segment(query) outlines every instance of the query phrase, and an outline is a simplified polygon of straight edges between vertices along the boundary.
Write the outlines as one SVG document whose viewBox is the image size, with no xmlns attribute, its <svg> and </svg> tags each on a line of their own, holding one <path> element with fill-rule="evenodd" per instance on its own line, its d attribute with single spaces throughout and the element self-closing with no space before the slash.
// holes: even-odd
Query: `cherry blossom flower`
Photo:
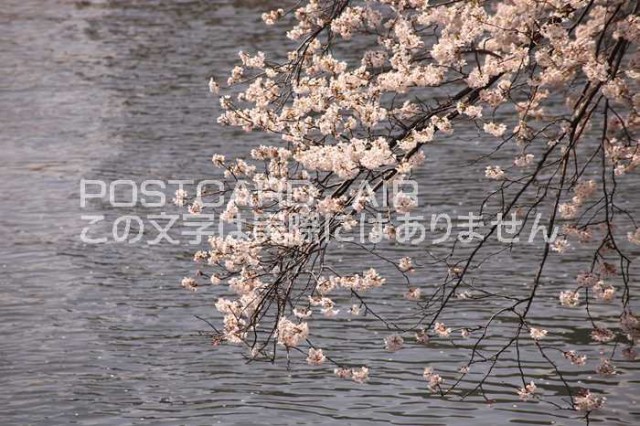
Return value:
<svg viewBox="0 0 640 426">
<path fill-rule="evenodd" d="M 194 255 L 194 261 L 197 262 L 202 262 L 208 259 L 208 255 L 209 256 L 207 252 L 202 250 L 198 250 Z"/>
<path fill-rule="evenodd" d="M 612 301 L 615 295 L 615 288 L 611 285 L 605 285 L 603 281 L 598 281 L 594 287 L 593 286 L 593 290 L 597 298 L 603 301 L 608 302 Z"/>
<path fill-rule="evenodd" d="M 578 209 L 577 211 L 577 207 L 575 204 L 567 203 L 561 203 L 558 209 L 561 217 L 565 219 L 569 219 L 573 218 L 577 215 Z"/>
<path fill-rule="evenodd" d="M 606 397 L 598 397 L 590 392 L 589 390 L 583 390 L 576 394 L 574 398 L 574 408 L 578 411 L 584 411 L 589 412 L 598 409 L 602 407 L 606 401 Z"/>
<path fill-rule="evenodd" d="M 201 214 L 203 207 L 203 202 L 199 200 L 195 200 L 189 207 L 188 209 L 189 213 L 193 215 L 197 215 Z"/>
<path fill-rule="evenodd" d="M 324 278 L 319 279 L 316 286 L 316 290 L 323 296 L 330 293 L 330 292 L 336 288 L 338 284 L 338 280 L 332 277 L 328 279 Z"/>
<path fill-rule="evenodd" d="M 449 337 L 449 336 L 451 332 L 451 328 L 446 327 L 444 323 L 436 322 L 434 328 L 434 330 L 439 337 L 443 337 L 444 338 Z"/>
<path fill-rule="evenodd" d="M 308 337 L 309 333 L 308 324 L 303 322 L 296 324 L 284 317 L 282 317 L 278 323 L 277 336 L 278 334 L 278 343 L 279 343 L 288 348 L 296 347 Z"/>
<path fill-rule="evenodd" d="M 458 372 L 464 375 L 469 373 L 470 369 L 470 366 L 466 365 L 464 365 L 458 368 Z"/>
<path fill-rule="evenodd" d="M 529 382 L 531 383 L 525 385 L 521 388 L 517 392 L 519 396 L 520 400 L 525 401 L 530 399 L 536 396 L 537 388 L 537 387 L 533 381 Z"/>
<path fill-rule="evenodd" d="M 352 375 L 352 370 L 347 368 L 335 368 L 334 370 L 334 374 L 338 377 L 343 379 L 348 378 L 350 378 Z"/>
<path fill-rule="evenodd" d="M 385 337 L 384 341 L 385 345 L 385 349 L 390 352 L 395 352 L 399 350 L 403 347 L 404 343 L 404 339 L 399 335 L 398 334 L 394 334 L 389 336 Z"/>
<path fill-rule="evenodd" d="M 587 359 L 586 355 L 578 355 L 573 349 L 569 351 L 563 353 L 564 357 L 570 361 L 572 365 L 577 365 L 581 366 L 585 364 Z"/>
<path fill-rule="evenodd" d="M 559 296 L 560 302 L 562 306 L 573 307 L 577 306 L 579 303 L 580 298 L 580 294 L 576 291 L 562 291 Z"/>
<path fill-rule="evenodd" d="M 408 289 L 406 293 L 404 295 L 405 299 L 413 301 L 416 301 L 420 299 L 421 293 L 421 289 L 416 287 L 413 287 Z"/>
<path fill-rule="evenodd" d="M 568 242 L 566 238 L 557 238 L 550 246 L 552 251 L 559 253 L 565 253 L 568 249 L 570 247 L 570 243 Z"/>
<path fill-rule="evenodd" d="M 224 156 L 219 154 L 215 154 L 212 158 L 212 162 L 215 166 L 219 167 L 223 167 L 224 166 L 225 158 Z"/>
<path fill-rule="evenodd" d="M 415 335 L 416 342 L 421 344 L 425 344 L 429 343 L 430 338 L 426 331 L 426 330 L 423 329 L 416 332 Z"/>
<path fill-rule="evenodd" d="M 208 84 L 210 92 L 214 94 L 218 94 L 220 88 L 218 84 L 214 79 L 215 78 L 210 78 L 209 84 Z"/>
<path fill-rule="evenodd" d="M 351 376 L 354 381 L 361 384 L 366 382 L 368 380 L 369 376 L 369 370 L 367 367 L 363 366 L 361 368 L 357 369 L 352 369 L 351 372 Z"/>
<path fill-rule="evenodd" d="M 610 360 L 605 358 L 601 360 L 600 364 L 597 366 L 596 371 L 599 375 L 604 376 L 611 376 L 617 374 L 616 369 L 616 367 L 612 364 Z"/>
<path fill-rule="evenodd" d="M 629 311 L 625 311 L 620 318 L 620 326 L 623 331 L 627 334 L 629 340 L 633 341 L 637 341 L 640 337 L 640 319 Z"/>
<path fill-rule="evenodd" d="M 428 367 L 424 369 L 423 376 L 428 382 L 428 387 L 431 392 L 435 392 L 439 389 L 440 385 L 444 383 L 444 379 L 439 375 L 434 372 L 433 368 Z"/>
<path fill-rule="evenodd" d="M 397 212 L 403 214 L 408 213 L 415 208 L 417 204 L 416 200 L 412 197 L 402 192 L 398 192 L 395 196 L 393 200 L 393 204 Z"/>
<path fill-rule="evenodd" d="M 531 338 L 537 341 L 543 339 L 548 334 L 547 330 L 531 327 L 530 330 L 530 334 Z"/>
<path fill-rule="evenodd" d="M 468 116 L 473 119 L 482 117 L 482 107 L 477 106 L 473 105 L 468 105 L 463 102 L 458 102 L 456 106 L 457 111 L 462 114 Z"/>
<path fill-rule="evenodd" d="M 574 197 L 572 201 L 577 205 L 580 205 L 593 196 L 597 188 L 596 184 L 594 180 L 588 180 L 580 182 L 575 186 L 574 191 Z"/>
<path fill-rule="evenodd" d="M 349 313 L 352 315 L 356 316 L 360 315 L 360 312 L 361 310 L 359 306 L 354 304 L 354 306 L 353 304 L 349 310 Z"/>
<path fill-rule="evenodd" d="M 173 199 L 173 203 L 178 206 L 183 206 L 188 195 L 187 191 L 183 189 L 180 189 L 176 190 L 175 195 Z"/>
<path fill-rule="evenodd" d="M 466 300 L 472 298 L 472 293 L 466 290 L 456 293 L 456 298 L 460 300 Z"/>
<path fill-rule="evenodd" d="M 268 25 L 274 25 L 276 22 L 278 20 L 283 16 L 284 12 L 284 10 L 280 8 L 280 9 L 270 11 L 262 14 L 262 20 Z"/>
<path fill-rule="evenodd" d="M 636 230 L 627 234 L 629 242 L 634 243 L 632 244 L 640 245 L 640 228 L 637 228 Z"/>
<path fill-rule="evenodd" d="M 591 338 L 595 341 L 601 343 L 605 343 L 609 342 L 615 338 L 615 335 L 610 329 L 597 327 L 591 331 Z"/>
<path fill-rule="evenodd" d="M 486 133 L 490 134 L 497 137 L 501 137 L 505 132 L 507 128 L 505 124 L 499 123 L 490 122 L 484 124 L 483 129 Z"/>
<path fill-rule="evenodd" d="M 516 157 L 514 161 L 514 165 L 518 167 L 525 167 L 533 163 L 534 158 L 533 154 L 528 153 L 526 154 L 520 155 Z"/>
<path fill-rule="evenodd" d="M 293 311 L 294 316 L 298 318 L 304 319 L 309 317 L 313 314 L 312 313 L 311 309 L 303 308 L 294 308 Z"/>
<path fill-rule="evenodd" d="M 198 285 L 194 278 L 186 277 L 184 278 L 183 278 L 181 283 L 182 287 L 189 290 L 194 292 L 198 290 Z"/>
<path fill-rule="evenodd" d="M 594 286 L 600 281 L 599 276 L 590 272 L 580 273 L 576 278 L 577 284 L 583 287 L 592 287 Z"/>
<path fill-rule="evenodd" d="M 380 276 L 374 268 L 370 268 L 361 276 L 357 274 L 352 276 L 341 277 L 339 281 L 341 287 L 363 292 L 375 288 L 382 286 L 386 282 L 384 278 Z"/>
<path fill-rule="evenodd" d="M 407 272 L 413 270 L 413 268 L 412 261 L 410 257 L 403 257 L 400 261 L 398 265 L 399 269 L 403 272 Z"/>
<path fill-rule="evenodd" d="M 307 362 L 311 365 L 321 365 L 326 359 L 325 355 L 323 354 L 323 350 L 321 349 L 310 348 L 308 352 Z"/>
<path fill-rule="evenodd" d="M 487 166 L 486 170 L 485 171 L 485 176 L 490 179 L 497 180 L 503 179 L 505 177 L 505 173 L 501 168 L 500 166 Z"/>
</svg>

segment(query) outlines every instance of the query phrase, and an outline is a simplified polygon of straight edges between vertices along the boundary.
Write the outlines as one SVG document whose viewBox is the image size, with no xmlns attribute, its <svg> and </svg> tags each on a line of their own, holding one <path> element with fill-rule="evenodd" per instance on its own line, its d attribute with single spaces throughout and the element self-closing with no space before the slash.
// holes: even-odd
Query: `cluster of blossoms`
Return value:
<svg viewBox="0 0 640 426">
<path fill-rule="evenodd" d="M 451 332 L 451 328 L 448 327 L 443 323 L 436 322 L 434 329 L 434 332 L 439 336 L 445 338 L 449 336 Z"/>
<path fill-rule="evenodd" d="M 562 306 L 571 307 L 575 307 L 579 305 L 580 299 L 580 291 L 583 289 L 590 291 L 593 296 L 598 300 L 606 302 L 610 302 L 614 299 L 616 291 L 615 287 L 613 285 L 607 284 L 596 274 L 590 272 L 579 274 L 576 279 L 579 288 L 572 290 L 561 291 L 559 295 L 559 299 Z"/>
<path fill-rule="evenodd" d="M 600 397 L 591 393 L 589 390 L 584 390 L 574 397 L 574 406 L 576 410 L 589 412 L 595 410 L 599 408 L 605 403 L 606 399 L 605 397 Z"/>
<path fill-rule="evenodd" d="M 531 338 L 537 341 L 543 339 L 548 333 L 548 331 L 546 330 L 533 327 L 531 327 L 530 330 L 530 334 Z"/>
<path fill-rule="evenodd" d="M 603 376 L 609 376 L 617 374 L 616 369 L 616 368 L 611 362 L 609 359 L 603 359 L 596 369 L 597 373 Z"/>
<path fill-rule="evenodd" d="M 385 347 L 386 350 L 390 352 L 395 352 L 399 350 L 403 347 L 404 343 L 404 339 L 399 335 L 396 334 L 389 336 L 384 339 Z"/>
<path fill-rule="evenodd" d="M 640 97 L 634 90 L 640 83 L 638 43 L 640 39 L 640 22 L 634 2 L 595 0 L 428 1 L 424 0 L 306 0 L 292 10 L 276 9 L 261 16 L 268 25 L 294 20 L 286 36 L 299 44 L 279 63 L 262 54 L 239 53 L 241 64 L 234 68 L 226 83 L 244 86 L 240 94 L 222 96 L 219 123 L 280 138 L 279 144 L 254 148 L 247 159 L 228 160 L 218 153 L 211 158 L 214 165 L 223 170 L 228 185 L 222 192 L 232 195 L 220 213 L 221 221 L 232 224 L 242 212 L 251 212 L 257 220 L 247 223 L 255 231 L 250 238 L 210 237 L 208 249 L 194 256 L 203 270 L 181 282 L 189 291 L 199 289 L 197 277 L 208 276 L 212 284 L 226 283 L 236 299 L 220 298 L 214 306 L 225 317 L 221 340 L 251 345 L 253 357 L 275 358 L 275 341 L 287 350 L 311 344 L 313 323 L 306 321 L 316 309 L 326 317 L 337 317 L 346 298 L 351 315 L 371 312 L 364 294 L 392 282 L 372 268 L 360 274 L 339 274 L 324 257 L 336 232 L 354 229 L 353 213 L 381 213 L 373 202 L 377 190 L 387 182 L 404 180 L 426 161 L 429 146 L 448 140 L 461 129 L 477 128 L 491 163 L 469 173 L 485 174 L 489 195 L 483 207 L 498 199 L 500 214 L 517 213 L 525 218 L 545 203 L 553 207 L 551 225 L 560 220 L 565 222 L 563 235 L 547 244 L 530 297 L 499 296 L 496 303 L 518 301 L 499 311 L 516 313 L 521 321 L 512 341 L 494 356 L 496 362 L 527 329 L 541 355 L 549 361 L 541 341 L 549 332 L 526 325 L 549 252 L 565 253 L 575 237 L 581 244 L 601 235 L 589 273 L 578 276 L 578 288 L 560 292 L 560 305 L 574 308 L 584 300 L 620 301 L 623 308 L 620 324 L 632 350 L 639 333 L 637 318 L 631 313 L 628 262 L 612 219 L 625 216 L 615 201 L 617 181 L 640 166 Z M 415 333 L 417 344 L 429 344 L 430 335 L 449 340 L 457 329 L 464 339 L 483 329 L 478 342 L 486 338 L 494 317 L 485 325 L 453 324 L 453 330 L 440 318 L 454 303 L 491 297 L 490 293 L 480 295 L 467 278 L 485 241 L 481 241 L 477 250 L 451 267 L 454 252 L 444 262 L 449 271 L 442 285 L 426 296 L 416 284 L 403 288 L 397 295 L 422 310 L 418 326 L 402 331 Z M 400 218 L 418 208 L 416 198 L 400 191 L 383 211 L 390 223 L 374 230 L 392 240 Z M 324 218 L 325 231 L 318 241 L 308 242 L 300 229 L 290 226 L 294 216 L 316 214 Z M 368 379 L 369 368 L 336 364 L 335 375 L 362 383 Z M 604 400 L 587 393 L 573 399 L 574 409 L 590 411 L 601 406 Z M 605 327 L 592 329 L 591 339 L 602 344 L 615 340 L 619 334 Z M 315 346 L 309 346 L 307 362 L 315 366 L 333 360 Z M 400 333 L 386 337 L 382 346 L 393 353 L 406 345 Z M 407 280 L 416 267 L 409 257 L 393 263 Z M 432 391 L 442 388 L 444 379 L 429 369 L 423 373 Z M 585 364 L 584 356 L 560 350 L 573 365 Z M 517 393 L 527 400 L 537 392 L 533 381 Z M 640 244 L 640 230 L 625 228 L 629 242 Z M 196 198 L 189 206 L 191 214 L 201 214 L 204 204 Z M 480 356 L 477 343 L 472 351 L 472 359 L 493 360 L 494 355 Z M 188 193 L 176 193 L 175 204 L 187 205 Z M 505 164 L 492 154 L 500 150 L 510 156 Z M 616 270 L 608 258 L 616 254 L 622 266 Z M 605 280 L 625 286 L 621 296 Z M 221 86 L 212 78 L 208 88 L 217 94 Z M 378 247 L 362 247 L 382 260 Z M 306 181 L 289 193 L 291 181 Z M 357 190 L 365 182 L 370 191 Z M 609 364 L 598 369 L 607 373 Z"/>
<path fill-rule="evenodd" d="M 569 360 L 571 364 L 578 365 L 584 365 L 586 362 L 586 355 L 581 355 L 577 354 L 574 350 L 571 350 L 564 353 L 565 358 Z"/>
<path fill-rule="evenodd" d="M 638 245 L 640 245 L 640 228 L 637 228 L 635 231 L 631 232 L 628 233 L 628 240 L 632 243 Z"/>
<path fill-rule="evenodd" d="M 571 202 L 560 204 L 558 210 L 561 216 L 566 219 L 572 219 L 577 215 L 579 207 L 591 197 L 592 197 L 596 190 L 596 186 L 595 181 L 589 180 L 578 184 L 574 189 L 575 194 Z"/>
<path fill-rule="evenodd" d="M 368 380 L 369 376 L 369 369 L 365 366 L 361 366 L 363 367 L 351 369 L 345 368 L 338 368 L 334 369 L 334 373 L 337 377 L 345 379 L 350 378 L 355 382 L 360 384 L 364 383 Z"/>
<path fill-rule="evenodd" d="M 428 381 L 428 387 L 431 392 L 435 392 L 439 390 L 440 386 L 444 383 L 444 379 L 440 375 L 435 373 L 431 367 L 424 368 L 423 377 Z"/>
<path fill-rule="evenodd" d="M 311 365 L 320 365 L 325 362 L 326 358 L 324 354 L 322 349 L 320 349 L 310 348 L 308 353 L 307 362 Z"/>
<path fill-rule="evenodd" d="M 529 382 L 531 383 L 525 385 L 521 388 L 518 391 L 518 393 L 520 400 L 525 401 L 530 399 L 536 396 L 537 387 L 533 381 Z"/>
<path fill-rule="evenodd" d="M 302 342 L 306 340 L 309 334 L 309 329 L 307 323 L 302 322 L 300 323 L 295 323 L 283 317 L 279 320 L 277 329 L 278 343 L 283 345 L 288 348 L 298 347 Z"/>
</svg>

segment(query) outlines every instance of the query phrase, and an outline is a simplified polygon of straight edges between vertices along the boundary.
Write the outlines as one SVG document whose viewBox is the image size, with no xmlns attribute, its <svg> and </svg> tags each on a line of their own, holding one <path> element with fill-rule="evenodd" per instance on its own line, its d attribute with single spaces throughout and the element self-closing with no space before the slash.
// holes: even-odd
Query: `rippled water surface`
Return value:
<svg viewBox="0 0 640 426">
<path fill-rule="evenodd" d="M 430 396 L 421 375 L 423 367 L 433 364 L 452 377 L 466 356 L 447 345 L 408 349 L 391 355 L 382 349 L 383 330 L 372 318 L 317 320 L 318 340 L 326 348 L 338 348 L 354 362 L 371 365 L 371 382 L 365 386 L 335 379 L 322 368 L 309 368 L 298 356 L 287 370 L 286 360 L 273 364 L 244 364 L 240 349 L 226 346 L 212 348 L 196 315 L 213 316 L 214 291 L 191 294 L 180 288 L 179 279 L 190 271 L 191 246 L 166 244 L 154 245 L 113 243 L 84 246 L 79 239 L 84 214 L 103 214 L 107 219 L 93 231 L 107 235 L 112 219 L 125 213 L 145 217 L 160 211 L 146 207 L 118 208 L 98 201 L 80 209 L 79 179 L 197 179 L 211 177 L 210 155 L 216 151 L 231 155 L 262 139 L 215 125 L 216 104 L 205 87 L 210 75 L 222 76 L 235 64 L 237 49 L 281 49 L 282 29 L 269 30 L 258 22 L 261 13 L 279 2 L 215 0 L 209 1 L 64 1 L 4 0 L 0 9 L 1 28 L 0 169 L 0 425 L 53 424 L 365 424 L 574 424 L 576 414 L 539 403 L 513 404 L 514 387 L 500 387 L 501 382 L 509 382 L 516 370 L 507 361 L 488 385 L 497 403 L 489 405 L 480 400 L 446 400 Z M 620 375 L 614 379 L 590 378 L 589 387 L 608 392 L 608 407 L 593 418 L 606 424 L 632 424 L 640 420 L 638 364 L 619 362 Z M 429 154 L 452 172 L 434 175 L 423 172 L 427 205 L 451 208 L 484 195 L 476 179 L 477 192 L 459 188 L 460 148 L 444 146 Z M 574 345 L 586 344 L 588 329 L 556 306 L 556 294 L 578 269 L 569 262 L 555 266 L 557 279 L 543 288 L 550 305 L 537 308 L 534 321 Z M 498 259 L 488 263 L 486 277 L 492 287 L 525 286 L 533 266 L 520 258 L 505 270 Z M 344 246 L 342 267 L 359 269 L 369 260 Z M 393 298 L 381 292 L 378 309 L 383 316 L 397 309 Z M 471 304 L 455 314 L 473 321 L 486 313 Z M 563 390 L 557 380 L 539 382 L 547 396 Z M 535 377 L 548 373 L 548 365 L 533 362 L 528 373 Z M 417 277 L 425 285 L 437 282 L 438 276 Z M 392 280 L 386 291 L 398 295 Z M 469 156 L 474 155 L 474 145 L 466 146 Z"/>
</svg>

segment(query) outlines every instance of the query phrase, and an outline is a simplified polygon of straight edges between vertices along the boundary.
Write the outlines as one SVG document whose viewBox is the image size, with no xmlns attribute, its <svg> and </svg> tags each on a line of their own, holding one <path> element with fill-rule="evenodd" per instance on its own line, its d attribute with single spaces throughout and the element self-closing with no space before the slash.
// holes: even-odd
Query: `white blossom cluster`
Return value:
<svg viewBox="0 0 640 426">
<path fill-rule="evenodd" d="M 611 230 L 581 224 L 579 219 L 606 188 L 599 179 L 583 177 L 577 167 L 573 182 L 565 182 L 575 163 L 589 167 L 602 164 L 619 178 L 640 166 L 640 146 L 637 135 L 640 124 L 639 66 L 640 18 L 629 11 L 630 5 L 620 1 L 552 0 L 465 1 L 369 0 L 364 2 L 307 0 L 292 10 L 276 9 L 261 16 L 268 25 L 294 21 L 286 36 L 299 43 L 283 63 L 274 61 L 262 52 L 240 54 L 240 64 L 233 69 L 226 83 L 244 88 L 237 96 L 222 95 L 220 124 L 268 134 L 276 142 L 251 150 L 249 159 L 227 160 L 221 153 L 211 159 L 230 182 L 247 179 L 260 191 L 237 185 L 222 213 L 222 220 L 231 224 L 243 210 L 260 215 L 263 231 L 247 239 L 212 237 L 197 261 L 214 271 L 209 274 L 212 284 L 226 283 L 237 299 L 220 298 L 215 306 L 224 316 L 223 339 L 233 343 L 253 343 L 252 355 L 269 355 L 273 340 L 288 350 L 306 345 L 313 331 L 309 326 L 313 311 L 332 318 L 340 312 L 338 300 L 356 298 L 346 310 L 353 315 L 369 311 L 360 294 L 381 287 L 386 281 L 373 267 L 361 273 L 341 274 L 321 262 L 334 231 L 354 227 L 350 214 L 370 211 L 377 187 L 392 180 L 402 181 L 425 162 L 429 146 L 456 134 L 460 126 L 476 126 L 488 153 L 507 146 L 513 155 L 507 164 L 491 159 L 484 170 L 488 185 L 534 187 L 540 197 L 560 190 L 554 218 L 565 221 L 564 235 L 546 248 L 560 255 L 572 249 L 569 240 L 590 241 L 599 232 L 606 232 L 603 247 L 611 248 Z M 614 302 L 617 289 L 608 282 L 612 267 L 596 256 L 597 265 L 577 279 L 577 285 L 559 293 L 560 305 L 577 308 L 584 301 Z M 429 335 L 449 340 L 457 330 L 466 339 L 479 329 L 469 324 L 450 327 L 436 316 L 414 331 L 417 344 L 429 344 Z M 578 159 L 577 144 L 593 125 L 595 106 L 606 105 L 602 140 L 592 158 Z M 319 241 L 309 242 L 288 224 L 292 216 L 318 214 L 327 217 L 328 230 Z M 393 239 L 393 218 L 416 209 L 416 199 L 398 192 L 385 212 L 391 221 L 382 232 Z M 362 383 L 369 378 L 369 368 L 338 365 L 335 375 Z M 574 409 L 590 411 L 605 401 L 588 392 L 574 399 Z M 638 335 L 638 319 L 625 306 L 623 327 L 633 344 Z M 522 326 L 538 347 L 552 333 L 529 325 L 524 317 Z M 613 342 L 618 333 L 602 326 L 594 328 L 590 336 L 597 343 Z M 384 348 L 392 353 L 408 345 L 399 332 L 384 338 Z M 446 380 L 428 368 L 423 375 L 432 391 L 440 391 Z M 415 284 L 398 294 L 411 303 L 420 303 L 425 297 Z M 329 359 L 321 348 L 309 347 L 307 363 L 318 366 Z M 525 383 L 518 393 L 523 401 L 538 396 L 539 390 L 533 382 Z M 397 269 L 407 277 L 416 269 L 410 257 L 397 262 Z M 574 365 L 583 365 L 587 359 L 573 351 L 559 351 Z M 309 182 L 284 198 L 290 182 L 299 179 Z M 640 244 L 640 229 L 627 230 L 629 243 Z M 460 283 L 466 270 L 456 265 L 449 277 Z M 474 296 L 455 287 L 452 300 L 463 300 Z M 183 287 L 198 290 L 195 278 L 184 278 Z M 373 190 L 363 193 L 354 189 L 365 180 Z M 221 85 L 212 78 L 208 88 L 218 94 Z M 194 201 L 189 210 L 198 215 L 203 206 Z M 176 194 L 176 203 L 186 204 L 186 194 Z M 340 46 L 348 46 L 351 58 L 344 57 Z M 601 366 L 601 372 L 611 372 L 609 364 Z M 558 95 L 566 103 L 558 108 Z"/>
</svg>

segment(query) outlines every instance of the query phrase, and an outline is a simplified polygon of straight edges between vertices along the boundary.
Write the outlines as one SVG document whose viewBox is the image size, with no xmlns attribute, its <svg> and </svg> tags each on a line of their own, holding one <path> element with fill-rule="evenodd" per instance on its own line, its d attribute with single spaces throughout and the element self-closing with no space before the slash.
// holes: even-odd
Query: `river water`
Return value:
<svg viewBox="0 0 640 426">
<path fill-rule="evenodd" d="M 211 176 L 210 155 L 217 151 L 231 156 L 262 139 L 216 125 L 216 103 L 206 89 L 210 75 L 222 76 L 235 64 L 238 49 L 281 49 L 282 29 L 270 30 L 259 23 L 260 14 L 278 2 L 217 0 L 209 1 L 66 1 L 4 0 L 0 12 L 2 39 L 1 43 L 0 264 L 0 425 L 249 424 L 554 424 L 579 424 L 576 414 L 539 403 L 513 403 L 514 387 L 502 387 L 517 373 L 512 362 L 500 368 L 489 387 L 496 402 L 490 405 L 480 399 L 441 399 L 430 395 L 420 373 L 429 364 L 452 374 L 467 358 L 449 345 L 407 349 L 391 355 L 383 351 L 381 342 L 385 332 L 372 319 L 318 321 L 319 339 L 328 350 L 336 346 L 354 361 L 372 366 L 371 382 L 365 385 L 334 379 L 327 369 L 307 367 L 301 358 L 273 364 L 246 364 L 238 347 L 212 347 L 203 332 L 207 327 L 193 315 L 213 317 L 214 292 L 192 294 L 179 287 L 180 278 L 190 273 L 193 248 L 181 243 L 152 245 L 119 243 L 110 238 L 106 244 L 83 244 L 79 235 L 88 222 L 82 215 L 104 215 L 106 219 L 91 229 L 95 235 L 110 235 L 112 220 L 124 214 L 146 218 L 159 210 L 139 205 L 125 209 L 103 201 L 80 206 L 80 180 L 204 179 Z M 619 375 L 610 380 L 589 376 L 589 388 L 608 394 L 608 405 L 592 419 L 607 424 L 633 424 L 640 419 L 640 373 L 636 363 L 619 361 Z M 571 281 L 572 265 L 567 261 L 556 270 L 558 279 L 547 289 L 549 304 L 537 310 L 537 321 L 564 340 L 579 346 L 587 341 L 588 328 L 555 306 L 562 279 Z M 459 166 L 454 145 L 433 153 L 452 173 L 422 177 L 433 182 L 428 203 L 455 208 L 459 201 L 480 196 L 456 187 Z M 523 286 L 531 265 L 520 263 L 508 270 L 497 268 L 486 275 L 496 287 Z M 359 269 L 368 261 L 345 248 L 343 267 Z M 538 383 L 549 396 L 561 390 L 556 380 L 544 378 Z M 473 320 L 482 315 L 482 308 L 470 306 L 458 314 Z M 545 376 L 549 366 L 532 363 L 532 376 Z M 382 315 L 396 309 L 393 302 L 379 301 Z M 146 222 L 145 237 L 154 234 Z"/>
</svg>

